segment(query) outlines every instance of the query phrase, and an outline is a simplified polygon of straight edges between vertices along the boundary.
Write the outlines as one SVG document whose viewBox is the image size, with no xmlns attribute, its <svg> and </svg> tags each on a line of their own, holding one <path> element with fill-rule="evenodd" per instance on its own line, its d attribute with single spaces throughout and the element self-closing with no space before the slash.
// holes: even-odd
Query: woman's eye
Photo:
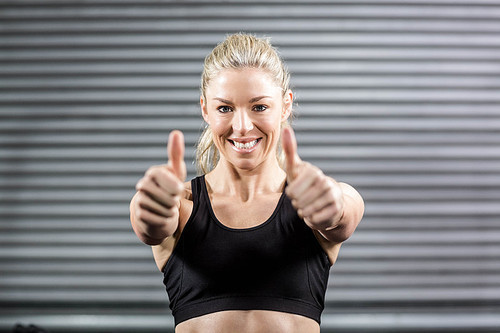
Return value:
<svg viewBox="0 0 500 333">
<path fill-rule="evenodd" d="M 267 110 L 267 106 L 263 105 L 256 105 L 255 107 L 254 105 L 254 110 L 260 112 Z"/>
<path fill-rule="evenodd" d="M 228 106 L 219 106 L 217 110 L 222 113 L 226 113 L 231 111 L 231 108 Z"/>
</svg>

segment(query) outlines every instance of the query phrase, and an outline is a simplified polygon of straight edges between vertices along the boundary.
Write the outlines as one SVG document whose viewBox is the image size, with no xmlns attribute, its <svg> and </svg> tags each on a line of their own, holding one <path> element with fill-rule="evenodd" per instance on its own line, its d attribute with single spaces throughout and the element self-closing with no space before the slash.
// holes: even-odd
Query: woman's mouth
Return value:
<svg viewBox="0 0 500 333">
<path fill-rule="evenodd" d="M 239 150 L 242 151 L 249 151 L 257 145 L 261 140 L 261 138 L 259 138 L 254 140 L 245 142 L 241 142 L 229 139 L 228 140 L 231 144 Z"/>
</svg>

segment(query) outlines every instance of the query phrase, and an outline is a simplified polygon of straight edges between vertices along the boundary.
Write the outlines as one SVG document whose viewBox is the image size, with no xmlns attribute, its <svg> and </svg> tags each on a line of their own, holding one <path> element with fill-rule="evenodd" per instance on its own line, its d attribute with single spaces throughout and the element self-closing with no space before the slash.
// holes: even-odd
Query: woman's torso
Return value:
<svg viewBox="0 0 500 333">
<path fill-rule="evenodd" d="M 300 315 L 285 312 L 261 310 L 230 310 L 209 313 L 186 320 L 177 325 L 176 332 L 186 333 L 191 332 L 305 332 L 319 332 L 319 324 L 313 319 Z M 249 206 L 242 209 L 232 209 L 228 204 L 228 200 L 222 196 L 211 195 L 213 211 L 219 221 L 232 221 L 231 217 L 237 216 L 236 220 L 240 221 L 240 225 L 232 225 L 228 222 L 223 223 L 229 228 L 235 228 L 239 226 L 243 228 L 249 228 L 256 227 L 272 215 L 281 197 L 280 193 L 269 194 L 264 200 L 257 200 L 253 202 L 254 206 Z M 159 260 L 159 267 L 163 266 L 169 258 L 177 241 L 193 211 L 193 199 L 189 195 L 181 208 L 179 231 L 174 237 L 155 249 L 155 259 Z"/>
</svg>

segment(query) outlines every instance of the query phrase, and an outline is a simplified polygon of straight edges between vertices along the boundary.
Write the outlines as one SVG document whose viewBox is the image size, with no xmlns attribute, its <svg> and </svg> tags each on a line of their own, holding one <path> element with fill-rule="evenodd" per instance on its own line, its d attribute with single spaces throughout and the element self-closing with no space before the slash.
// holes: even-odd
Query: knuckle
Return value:
<svg viewBox="0 0 500 333">
<path fill-rule="evenodd" d="M 155 180 L 154 182 L 155 177 L 151 174 L 149 175 L 145 175 L 141 181 L 141 189 L 145 189 L 150 187 L 154 185 L 155 185 Z"/>
<path fill-rule="evenodd" d="M 168 209 L 172 209 L 170 208 L 176 207 L 178 200 L 179 202 L 179 197 L 174 195 L 169 195 L 167 196 L 166 197 L 166 208 Z"/>
<path fill-rule="evenodd" d="M 139 191 L 137 195 L 136 201 L 137 205 L 138 208 L 142 208 L 145 205 L 150 201 L 150 199 L 148 195 L 141 191 Z"/>
<path fill-rule="evenodd" d="M 145 175 L 144 179 L 145 178 L 153 182 L 154 182 L 155 179 L 158 179 L 164 177 L 168 175 L 168 171 L 166 167 L 156 165 L 151 167 L 146 171 Z"/>
<path fill-rule="evenodd" d="M 318 223 L 317 219 L 317 215 L 315 214 L 310 214 L 312 215 L 308 216 L 308 220 L 313 224 L 316 225 Z"/>
<path fill-rule="evenodd" d="M 332 217 L 338 214 L 339 210 L 337 205 L 331 205 L 329 208 L 329 212 L 328 210 L 329 215 L 333 216 Z"/>
<path fill-rule="evenodd" d="M 138 191 L 135 197 L 135 202 L 138 203 L 142 201 L 143 201 L 144 195 L 142 191 L 143 190 L 138 190 Z"/>
<path fill-rule="evenodd" d="M 305 217 L 308 217 L 312 215 L 314 210 L 309 206 L 307 208 L 306 206 L 303 210 L 303 213 Z"/>
<path fill-rule="evenodd" d="M 322 176 L 321 178 L 319 178 L 315 181 L 314 186 L 316 190 L 323 193 L 328 191 L 329 187 L 329 186 Z"/>
<path fill-rule="evenodd" d="M 170 217 L 176 216 L 176 215 L 178 211 L 176 207 L 177 206 L 173 206 L 173 207 L 168 208 L 166 212 L 166 215 Z"/>
<path fill-rule="evenodd" d="M 328 177 L 324 176 L 321 182 L 322 186 L 323 189 L 326 190 L 331 189 L 333 188 L 333 184 L 332 183 L 329 179 Z"/>
<path fill-rule="evenodd" d="M 312 210 L 315 211 L 313 212 L 320 211 L 322 207 L 323 207 L 325 203 L 319 200 L 317 200 L 310 206 L 312 206 Z"/>
<path fill-rule="evenodd" d="M 153 166 L 149 167 L 145 173 L 145 176 L 150 176 L 158 172 L 159 167 L 155 165 L 156 166 Z"/>
<path fill-rule="evenodd" d="M 140 208 L 136 211 L 136 215 L 135 213 L 137 219 L 144 223 L 146 223 L 147 217 L 147 213 L 143 210 L 145 209 Z"/>
<path fill-rule="evenodd" d="M 172 194 L 173 192 L 174 196 L 178 196 L 179 195 L 183 192 L 184 188 L 183 184 L 179 181 L 176 179 L 172 179 L 174 180 L 174 184 L 172 186 Z"/>
<path fill-rule="evenodd" d="M 328 202 L 331 203 L 336 201 L 336 197 L 333 191 L 330 190 L 325 193 L 325 197 Z"/>
<path fill-rule="evenodd" d="M 312 171 L 315 177 L 317 178 L 321 178 L 323 176 L 323 172 L 317 167 L 316 166 L 312 166 Z"/>
</svg>

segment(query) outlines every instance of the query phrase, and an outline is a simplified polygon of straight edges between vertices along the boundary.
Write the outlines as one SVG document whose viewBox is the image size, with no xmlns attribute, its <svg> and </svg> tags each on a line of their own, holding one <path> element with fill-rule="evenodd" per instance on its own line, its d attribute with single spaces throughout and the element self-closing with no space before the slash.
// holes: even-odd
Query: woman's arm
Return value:
<svg viewBox="0 0 500 333">
<path fill-rule="evenodd" d="M 288 184 L 286 192 L 300 216 L 310 228 L 316 230 L 327 240 L 335 244 L 341 243 L 350 237 L 360 222 L 364 212 L 364 203 L 360 194 L 351 186 L 345 183 L 339 183 L 324 174 L 319 168 L 301 160 L 297 153 L 297 147 L 293 131 L 289 128 L 283 130 L 282 139 L 282 144 L 286 155 Z"/>
</svg>

